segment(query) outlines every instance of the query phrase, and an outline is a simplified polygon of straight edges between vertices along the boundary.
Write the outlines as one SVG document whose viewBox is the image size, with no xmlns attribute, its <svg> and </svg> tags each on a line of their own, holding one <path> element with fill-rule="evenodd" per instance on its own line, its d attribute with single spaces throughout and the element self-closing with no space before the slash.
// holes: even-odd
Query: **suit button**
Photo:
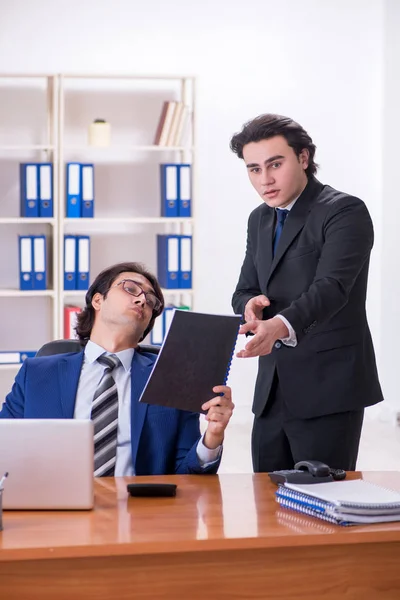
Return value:
<svg viewBox="0 0 400 600">
<path fill-rule="evenodd" d="M 281 348 L 282 344 L 280 341 L 276 341 L 274 345 L 277 349 Z"/>
</svg>

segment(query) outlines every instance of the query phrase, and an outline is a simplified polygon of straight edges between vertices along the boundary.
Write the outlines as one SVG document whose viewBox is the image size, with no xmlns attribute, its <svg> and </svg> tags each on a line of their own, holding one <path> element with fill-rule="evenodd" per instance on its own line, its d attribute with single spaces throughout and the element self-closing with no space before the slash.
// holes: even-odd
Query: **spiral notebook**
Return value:
<svg viewBox="0 0 400 600">
<path fill-rule="evenodd" d="M 235 315 L 218 315 L 199 313 L 183 310 L 175 310 L 172 318 L 170 327 L 162 345 L 151 374 L 139 400 L 141 402 L 175 408 L 193 412 L 203 412 L 200 406 L 216 395 L 212 390 L 213 386 L 226 384 L 242 317 Z"/>
<path fill-rule="evenodd" d="M 400 493 L 359 479 L 354 480 L 307 485 L 287 484 L 279 487 L 276 493 L 276 499 L 280 506 L 287 508 L 334 523 L 342 525 L 350 525 L 360 523 L 372 523 L 396 521 L 400 521 Z"/>
</svg>

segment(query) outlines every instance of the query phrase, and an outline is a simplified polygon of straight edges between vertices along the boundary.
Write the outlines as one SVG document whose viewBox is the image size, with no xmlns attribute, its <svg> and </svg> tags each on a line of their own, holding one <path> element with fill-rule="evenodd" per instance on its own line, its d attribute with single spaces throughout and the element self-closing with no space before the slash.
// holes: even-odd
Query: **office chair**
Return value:
<svg viewBox="0 0 400 600">
<path fill-rule="evenodd" d="M 56 340 L 46 343 L 40 348 L 36 354 L 36 357 L 40 357 L 54 355 L 56 354 L 80 352 L 84 347 L 79 340 L 69 339 L 63 339 L 61 340 Z M 158 354 L 161 347 L 158 346 L 142 344 L 138 346 L 140 351 Z"/>
</svg>

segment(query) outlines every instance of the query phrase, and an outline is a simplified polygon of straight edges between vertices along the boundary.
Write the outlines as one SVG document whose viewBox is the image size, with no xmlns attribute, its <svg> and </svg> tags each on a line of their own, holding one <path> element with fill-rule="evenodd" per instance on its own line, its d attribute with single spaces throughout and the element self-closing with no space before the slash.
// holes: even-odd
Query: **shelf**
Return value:
<svg viewBox="0 0 400 600">
<path fill-rule="evenodd" d="M 0 364 L 0 371 L 14 371 L 19 369 L 22 365 L 22 363 L 8 363 L 6 364 Z"/>
<path fill-rule="evenodd" d="M 30 73 L 2 73 L 4 72 L 0 73 L 0 78 L 3 79 L 31 79 L 46 78 L 50 78 L 54 77 L 54 73 L 38 73 L 34 74 Z"/>
<path fill-rule="evenodd" d="M 54 226 L 55 224 L 55 218 L 46 219 L 48 218 L 33 218 L 17 217 L 12 218 L 0 218 L 0 224 L 48 224 Z"/>
<path fill-rule="evenodd" d="M 189 217 L 174 218 L 164 217 L 95 217 L 93 218 L 64 218 L 63 220 L 65 224 L 75 223 L 74 224 L 82 223 L 86 224 L 95 223 L 104 223 L 113 224 L 122 223 L 141 224 L 180 223 L 178 224 L 187 223 L 192 223 L 193 219 Z"/>
<path fill-rule="evenodd" d="M 0 297 L 54 297 L 55 294 L 53 290 L 26 290 L 26 291 L 15 289 L 0 289 Z"/>
<path fill-rule="evenodd" d="M 76 79 L 119 79 L 123 80 L 126 79 L 149 80 L 192 80 L 196 77 L 192 75 L 185 76 L 173 75 L 167 75 L 163 74 L 159 75 L 123 74 L 106 74 L 102 73 L 96 74 L 75 74 L 72 73 L 68 74 L 61 74 L 62 79 L 67 79 L 71 78 Z"/>
<path fill-rule="evenodd" d="M 64 146 L 63 151 L 65 152 L 69 152 L 73 151 L 78 152 L 83 152 L 96 151 L 100 152 L 107 153 L 111 151 L 147 151 L 154 152 L 177 151 L 187 151 L 194 152 L 194 146 L 169 146 L 147 145 L 134 145 L 130 146 L 126 145 L 116 146 L 99 147 L 86 145 L 87 146 Z"/>
<path fill-rule="evenodd" d="M 183 288 L 177 289 L 168 289 L 162 288 L 162 291 L 164 295 L 171 294 L 187 294 L 192 295 L 193 293 L 193 289 L 181 289 Z"/>
<path fill-rule="evenodd" d="M 72 297 L 80 297 L 85 296 L 88 290 L 62 290 L 62 294 L 65 298 L 65 296 Z"/>
<path fill-rule="evenodd" d="M 0 151 L 3 150 L 11 151 L 12 150 L 24 150 L 22 151 L 29 150 L 41 150 L 46 151 L 53 150 L 56 148 L 52 145 L 0 145 Z"/>
</svg>

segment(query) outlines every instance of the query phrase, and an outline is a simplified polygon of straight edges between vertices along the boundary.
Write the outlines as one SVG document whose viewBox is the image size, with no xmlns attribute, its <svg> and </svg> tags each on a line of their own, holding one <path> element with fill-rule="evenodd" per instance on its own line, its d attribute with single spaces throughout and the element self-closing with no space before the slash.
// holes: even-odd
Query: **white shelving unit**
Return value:
<svg viewBox="0 0 400 600">
<path fill-rule="evenodd" d="M 8 271 L 0 272 L 1 343 L 0 351 L 35 350 L 49 340 L 64 337 L 64 306 L 68 303 L 83 305 L 86 291 L 63 291 L 64 254 L 64 233 L 88 234 L 91 238 L 91 281 L 104 268 L 116 262 L 129 261 L 142 262 L 156 274 L 156 233 L 194 234 L 196 202 L 195 195 L 195 80 L 192 76 L 166 75 L 24 74 L 0 74 L 0 253 Z M 19 217 L 19 162 L 53 162 L 53 219 Z M 159 164 L 165 162 L 192 163 L 192 218 L 167 218 L 160 215 Z M 70 161 L 86 162 L 95 164 L 95 218 L 66 219 L 65 185 L 65 164 Z M 47 234 L 48 290 L 19 291 L 18 234 Z M 153 145 L 154 138 L 163 104 L 167 100 L 180 100 L 190 107 L 190 133 L 185 145 L 172 147 Z M 112 144 L 106 148 L 91 147 L 87 142 L 88 125 L 96 118 L 106 118 L 112 126 Z M 165 289 L 166 303 L 194 306 L 195 290 Z M 4 395 L 9 389 L 18 364 L 0 364 L 0 394 Z M 195 255 L 193 251 L 193 269 L 195 269 Z"/>
<path fill-rule="evenodd" d="M 58 337 L 58 269 L 54 267 L 58 262 L 58 179 L 58 76 L 51 74 L 22 74 L 0 74 L 0 252 L 2 256 L 0 283 L 0 328 L 2 332 L 0 351 L 25 350 L 35 350 L 50 338 Z M 54 217 L 50 219 L 20 217 L 19 162 L 53 162 L 53 195 Z M 24 291 L 19 290 L 18 234 L 46 234 L 48 265 L 48 286 L 52 289 Z M 5 374 L 14 373 L 21 366 L 13 364 L 0 364 L 0 371 Z M 3 391 L 3 377 L 0 381 L 0 395 Z"/>
<path fill-rule="evenodd" d="M 69 74 L 59 76 L 59 196 L 60 200 L 59 239 L 59 272 L 63 274 L 63 240 L 66 233 L 88 234 L 91 238 L 91 280 L 104 268 L 116 262 L 131 261 L 143 262 L 156 274 L 156 233 L 193 234 L 195 202 L 192 202 L 192 218 L 166 218 L 160 216 L 159 162 L 191 162 L 193 181 L 195 168 L 194 149 L 195 81 L 193 77 L 179 76 L 91 75 Z M 89 162 L 95 164 L 95 218 L 66 219 L 65 182 L 66 162 Z M 190 106 L 191 117 L 190 136 L 187 145 L 171 147 L 155 145 L 149 142 L 154 138 L 164 100 L 179 100 Z M 126 200 L 128 194 L 127 185 L 121 184 L 121 193 L 125 199 L 125 206 L 121 207 L 111 191 L 108 195 L 103 192 L 113 178 L 113 170 L 124 168 L 129 171 L 130 166 L 136 172 L 151 166 L 146 180 L 153 182 L 147 189 L 142 180 L 142 192 L 147 198 L 148 206 L 135 188 L 130 195 L 131 205 Z M 112 130 L 112 143 L 106 148 L 92 147 L 84 143 L 89 125 L 96 118 L 103 118 L 110 122 Z M 64 306 L 74 300 L 76 304 L 83 304 L 86 291 L 63 291 L 63 277 L 59 281 L 59 331 L 63 332 Z M 194 290 L 163 290 L 167 303 L 189 305 L 193 308 Z M 138 235 L 152 246 L 147 255 L 146 249 L 131 243 Z M 109 241 L 117 234 L 118 238 L 119 252 L 115 252 Z M 98 252 L 94 247 L 99 236 L 107 247 Z M 103 168 L 107 173 L 100 183 L 97 178 L 97 171 Z M 131 184 L 135 187 L 135 178 L 131 177 Z"/>
</svg>

